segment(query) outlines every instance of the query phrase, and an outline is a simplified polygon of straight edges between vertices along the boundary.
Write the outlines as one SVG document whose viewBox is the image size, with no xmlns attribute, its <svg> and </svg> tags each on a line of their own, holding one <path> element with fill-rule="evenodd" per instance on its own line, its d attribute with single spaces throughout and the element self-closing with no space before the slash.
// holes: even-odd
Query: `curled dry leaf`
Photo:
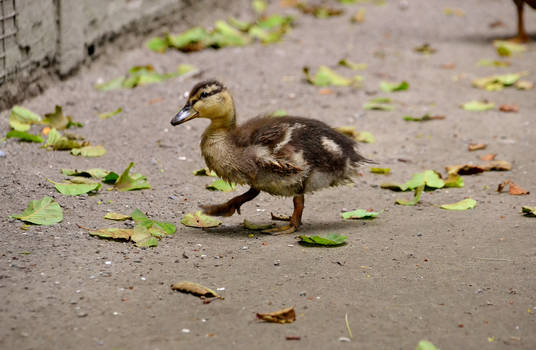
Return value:
<svg viewBox="0 0 536 350">
<path fill-rule="evenodd" d="M 446 170 L 448 174 L 463 175 L 470 175 L 480 173 L 486 171 L 509 171 L 512 167 L 510 163 L 506 161 L 500 160 L 495 160 L 486 164 L 474 165 L 470 164 L 446 166 Z"/>
<path fill-rule="evenodd" d="M 519 107 L 517 105 L 509 104 L 504 104 L 499 107 L 499 109 L 500 111 L 505 112 L 512 112 L 516 113 L 519 111 Z"/>
<path fill-rule="evenodd" d="M 471 151 L 482 150 L 486 148 L 487 146 L 487 144 L 479 143 L 475 143 L 477 144 L 469 144 L 468 146 L 468 150 Z"/>
<path fill-rule="evenodd" d="M 258 319 L 268 322 L 279 323 L 283 324 L 288 323 L 293 323 L 296 319 L 296 315 L 293 307 L 287 308 L 270 313 L 257 313 L 256 315 Z"/>
<path fill-rule="evenodd" d="M 507 185 L 509 186 L 509 194 L 512 195 L 526 195 L 530 193 L 520 187 L 511 180 L 507 180 L 502 183 L 498 185 L 497 192 L 502 192 Z"/>
<path fill-rule="evenodd" d="M 218 298 L 223 300 L 224 298 L 219 295 L 214 291 L 206 287 L 196 283 L 187 281 L 182 281 L 171 285 L 171 289 L 184 293 L 189 293 L 196 296 L 203 298 Z"/>
</svg>

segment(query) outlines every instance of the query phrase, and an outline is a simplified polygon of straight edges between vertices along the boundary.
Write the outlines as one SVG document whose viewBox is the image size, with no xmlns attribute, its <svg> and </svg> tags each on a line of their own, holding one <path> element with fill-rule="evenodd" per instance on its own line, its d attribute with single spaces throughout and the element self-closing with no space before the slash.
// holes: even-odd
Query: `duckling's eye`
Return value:
<svg viewBox="0 0 536 350">
<path fill-rule="evenodd" d="M 205 98 L 209 96 L 210 95 L 206 92 L 204 91 L 200 94 L 200 98 Z"/>
</svg>

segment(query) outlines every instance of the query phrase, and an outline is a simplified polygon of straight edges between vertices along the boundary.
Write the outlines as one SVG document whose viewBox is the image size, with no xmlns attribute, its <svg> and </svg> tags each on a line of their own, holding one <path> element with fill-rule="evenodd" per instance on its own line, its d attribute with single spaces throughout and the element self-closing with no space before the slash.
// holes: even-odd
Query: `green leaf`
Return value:
<svg viewBox="0 0 536 350">
<path fill-rule="evenodd" d="M 146 42 L 146 46 L 151 50 L 159 53 L 163 53 L 168 49 L 169 45 L 168 41 L 164 38 L 160 37 L 155 37 Z"/>
<path fill-rule="evenodd" d="M 495 103 L 491 102 L 469 101 L 471 102 L 464 103 L 462 106 L 463 109 L 469 111 L 482 111 L 491 110 L 495 108 Z"/>
<path fill-rule="evenodd" d="M 251 222 L 246 219 L 245 218 L 243 224 L 245 228 L 249 230 L 260 231 L 272 228 L 276 225 L 272 223 L 268 224 L 256 224 Z"/>
<path fill-rule="evenodd" d="M 257 26 L 264 29 L 271 30 L 273 29 L 284 32 L 289 24 L 291 24 L 293 20 L 293 16 L 283 16 L 275 14 L 268 17 L 258 20 L 256 23 Z"/>
<path fill-rule="evenodd" d="M 217 191 L 230 192 L 235 190 L 236 188 L 236 184 L 230 183 L 222 179 L 220 179 L 213 181 L 210 185 L 206 185 L 206 189 L 213 191 Z"/>
<path fill-rule="evenodd" d="M 210 170 L 207 168 L 204 168 L 197 170 L 192 173 L 196 176 L 206 176 L 217 177 L 217 175 L 214 171 Z"/>
<path fill-rule="evenodd" d="M 376 217 L 381 213 L 379 212 L 370 211 L 363 209 L 357 209 L 353 211 L 345 212 L 341 213 L 341 217 L 344 219 L 372 219 Z"/>
<path fill-rule="evenodd" d="M 443 186 L 447 188 L 449 187 L 460 188 L 464 187 L 464 181 L 462 177 L 458 175 L 454 174 L 449 174 L 449 176 L 444 181 L 445 186 Z"/>
<path fill-rule="evenodd" d="M 130 169 L 134 166 L 134 162 L 130 162 L 129 166 L 125 169 L 121 175 L 119 176 L 114 184 L 114 188 L 120 191 L 126 191 L 146 189 L 150 189 L 150 184 L 146 181 L 146 177 L 139 174 L 129 175 Z M 110 174 L 105 178 L 106 181 Z"/>
<path fill-rule="evenodd" d="M 266 1 L 262 0 L 253 0 L 252 2 L 252 6 L 255 11 L 258 15 L 262 15 L 265 11 L 266 13 L 267 7 L 268 5 Z"/>
<path fill-rule="evenodd" d="M 21 214 L 15 214 L 9 217 L 14 218 L 26 222 L 32 223 L 38 225 L 52 225 L 59 222 L 63 221 L 63 213 L 61 208 L 58 203 L 54 201 L 51 197 L 45 196 L 39 200 L 32 200 L 28 205 L 25 211 Z"/>
<path fill-rule="evenodd" d="M 299 235 L 300 243 L 305 243 L 311 245 L 332 246 L 336 246 L 344 244 L 347 237 L 342 235 L 334 234 L 330 234 L 325 237 L 317 236 L 313 236 Z"/>
<path fill-rule="evenodd" d="M 473 209 L 476 205 L 477 202 L 474 199 L 468 198 L 458 202 L 450 204 L 445 204 L 440 206 L 440 208 L 448 210 L 462 210 Z"/>
<path fill-rule="evenodd" d="M 269 31 L 262 28 L 256 25 L 254 26 L 253 26 L 249 29 L 248 34 L 252 37 L 259 39 L 264 44 L 268 44 L 273 43 L 279 41 L 284 33 L 283 31 Z"/>
<path fill-rule="evenodd" d="M 131 218 L 131 216 L 118 213 L 110 212 L 105 215 L 104 218 L 105 219 L 117 221 L 124 221 Z"/>
<path fill-rule="evenodd" d="M 229 46 L 243 46 L 247 44 L 251 41 L 250 37 L 249 37 L 236 29 L 224 21 L 220 20 L 215 23 L 213 33 L 211 33 L 211 45 L 219 48 Z"/>
<path fill-rule="evenodd" d="M 532 217 L 536 217 L 536 206 L 534 207 L 527 206 L 523 206 L 522 209 L 522 213 L 526 216 Z"/>
<path fill-rule="evenodd" d="M 105 155 L 107 152 L 105 148 L 103 146 L 99 145 L 100 146 L 87 146 L 79 148 L 73 148 L 70 153 L 76 156 L 80 155 L 84 157 L 99 157 Z"/>
<path fill-rule="evenodd" d="M 414 48 L 414 51 L 419 53 L 421 54 L 428 55 L 433 54 L 437 52 L 437 50 L 429 45 L 429 44 L 426 43 L 422 45 Z"/>
<path fill-rule="evenodd" d="M 102 120 L 110 118 L 122 112 L 124 110 L 120 107 L 114 111 L 105 113 L 101 113 L 97 116 Z"/>
<path fill-rule="evenodd" d="M 140 247 L 152 247 L 157 246 L 158 242 L 156 238 L 152 235 L 146 227 L 142 225 L 135 225 L 134 229 L 132 230 L 134 231 L 131 237 L 131 240 L 135 242 L 135 246 Z"/>
<path fill-rule="evenodd" d="M 354 76 L 353 78 L 347 78 L 338 74 L 326 66 L 320 66 L 318 70 L 314 76 L 310 75 L 308 67 L 303 67 L 303 71 L 305 75 L 308 82 L 316 86 L 357 86 L 362 81 L 362 77 L 358 76 Z"/>
<path fill-rule="evenodd" d="M 425 186 L 425 189 L 436 189 L 444 187 L 444 182 L 436 172 L 432 170 L 426 170 L 423 172 L 414 174 L 410 180 L 405 183 L 405 186 L 409 189 L 415 189 L 422 186 Z"/>
<path fill-rule="evenodd" d="M 93 230 L 89 231 L 89 234 L 93 236 L 97 236 L 102 238 L 119 239 L 126 240 L 128 241 L 134 233 L 134 229 L 116 228 L 102 228 L 104 229 Z"/>
<path fill-rule="evenodd" d="M 129 215 L 136 223 L 141 225 L 147 228 L 147 229 L 151 229 L 155 232 L 161 231 L 163 235 L 164 234 L 171 235 L 175 233 L 176 229 L 175 225 L 169 222 L 162 221 L 158 221 L 150 219 L 138 209 L 136 209 Z"/>
<path fill-rule="evenodd" d="M 189 213 L 185 215 L 181 221 L 182 224 L 186 226 L 202 228 L 215 227 L 220 225 L 222 222 L 210 216 L 204 214 L 200 211 L 198 211 L 194 213 Z"/>
<path fill-rule="evenodd" d="M 176 76 L 183 76 L 189 73 L 196 72 L 198 71 L 197 67 L 193 66 L 195 65 L 185 64 L 180 64 L 177 69 Z"/>
<path fill-rule="evenodd" d="M 497 67 L 506 67 L 511 65 L 511 63 L 506 61 L 495 60 L 487 59 L 482 59 L 477 62 L 478 67 L 479 66 L 486 67 L 492 66 Z"/>
<path fill-rule="evenodd" d="M 28 131 L 31 124 L 36 124 L 41 123 L 41 117 L 33 112 L 27 109 L 20 106 L 15 106 L 11 109 L 11 113 L 9 119 L 9 124 L 14 130 L 21 131 Z"/>
<path fill-rule="evenodd" d="M 48 135 L 47 142 L 41 147 L 56 150 L 70 150 L 74 148 L 79 148 L 83 146 L 82 144 L 74 140 L 71 140 L 66 137 L 61 135 L 55 128 L 52 128 Z"/>
<path fill-rule="evenodd" d="M 52 128 L 54 128 L 58 130 L 62 130 L 74 125 L 72 121 L 72 116 L 65 116 L 62 111 L 62 107 L 56 104 L 54 112 L 45 114 L 43 121 L 44 124 L 48 124 Z"/>
<path fill-rule="evenodd" d="M 371 133 L 367 131 L 363 131 L 361 132 L 357 132 L 354 138 L 357 142 L 368 143 L 374 143 L 376 139 L 375 138 L 372 133 Z"/>
<path fill-rule="evenodd" d="M 409 89 L 409 83 L 405 81 L 403 81 L 399 83 L 394 83 L 382 81 L 380 84 L 380 89 L 385 92 L 389 92 L 404 91 L 408 89 Z"/>
<path fill-rule="evenodd" d="M 424 186 L 421 186 L 417 188 L 416 187 L 414 197 L 413 199 L 408 201 L 399 199 L 396 200 L 396 204 L 404 205 L 409 206 L 413 206 L 417 204 L 420 200 L 420 198 L 424 189 Z"/>
<path fill-rule="evenodd" d="M 408 187 L 404 184 L 386 183 L 384 183 L 379 186 L 383 189 L 387 189 L 395 191 L 404 191 L 408 190 Z"/>
<path fill-rule="evenodd" d="M 501 56 L 511 56 L 512 54 L 516 54 L 527 51 L 527 46 L 525 45 L 516 43 L 509 41 L 508 41 L 497 40 L 493 43 L 496 49 L 498 54 Z"/>
<path fill-rule="evenodd" d="M 484 89 L 490 91 L 497 91 L 501 90 L 505 87 L 514 85 L 525 73 L 512 73 L 510 74 L 496 75 L 488 77 L 479 78 L 472 81 L 473 86 L 479 88 Z"/>
<path fill-rule="evenodd" d="M 125 79 L 124 77 L 118 77 L 108 82 L 96 85 L 94 89 L 101 91 L 108 91 L 116 89 L 119 89 L 123 87 L 123 83 Z"/>
<path fill-rule="evenodd" d="M 349 68 L 353 70 L 363 70 L 367 69 L 368 66 L 367 63 L 355 63 L 345 59 L 341 59 L 338 63 L 340 65 Z"/>
<path fill-rule="evenodd" d="M 288 115 L 286 111 L 282 109 L 280 109 L 275 111 L 270 115 L 273 117 L 281 117 L 286 116 Z"/>
<path fill-rule="evenodd" d="M 391 169 L 389 168 L 385 168 L 374 167 L 370 168 L 370 170 L 371 173 L 380 174 L 389 174 Z"/>
<path fill-rule="evenodd" d="M 116 173 L 112 171 L 113 172 L 109 172 L 102 180 L 104 183 L 111 184 L 115 184 L 115 183 L 119 177 L 120 176 Z"/>
<path fill-rule="evenodd" d="M 421 340 L 418 344 L 416 350 L 439 350 L 435 345 L 430 342 L 426 340 Z"/>
<path fill-rule="evenodd" d="M 232 17 L 228 20 L 231 25 L 241 31 L 245 32 L 249 31 L 248 30 L 252 25 L 250 22 L 242 21 L 236 18 Z"/>
<path fill-rule="evenodd" d="M 208 41 L 210 37 L 209 33 L 205 29 L 201 27 L 194 27 L 180 34 L 176 35 L 167 35 L 167 41 L 169 45 L 180 50 L 185 51 L 191 51 L 194 44 L 200 44 L 198 49 L 202 49 L 205 45 L 201 43 Z"/>
<path fill-rule="evenodd" d="M 49 179 L 46 179 L 50 182 L 53 183 L 56 189 L 62 194 L 67 195 L 75 196 L 79 195 L 93 191 L 98 191 L 102 185 L 100 183 L 84 184 L 62 183 L 55 182 Z"/>
<path fill-rule="evenodd" d="M 429 114 L 425 114 L 425 115 L 421 117 L 405 116 L 404 115 L 403 120 L 407 121 L 420 122 L 435 120 L 441 120 L 445 119 L 445 116 L 438 115 L 436 116 L 430 116 Z"/>
<path fill-rule="evenodd" d="M 379 98 L 375 98 L 364 104 L 363 108 L 366 110 L 374 110 L 387 111 L 391 111 L 395 109 L 395 106 L 388 104 L 392 101 L 388 98 L 385 98 L 381 97 Z"/>
<path fill-rule="evenodd" d="M 93 184 L 98 183 L 98 182 L 90 178 L 80 176 L 77 176 L 67 179 L 68 182 L 72 184 Z"/>
<path fill-rule="evenodd" d="M 62 174 L 68 176 L 75 176 L 92 177 L 96 178 L 101 179 L 105 178 L 110 172 L 104 169 L 98 168 L 93 168 L 85 170 L 67 169 L 64 168 L 60 170 Z"/>
<path fill-rule="evenodd" d="M 43 142 L 43 138 L 39 135 L 37 135 L 31 134 L 27 132 L 14 130 L 10 130 L 6 135 L 6 139 L 13 138 L 17 138 L 21 140 L 21 141 L 30 142 L 42 143 Z"/>
</svg>

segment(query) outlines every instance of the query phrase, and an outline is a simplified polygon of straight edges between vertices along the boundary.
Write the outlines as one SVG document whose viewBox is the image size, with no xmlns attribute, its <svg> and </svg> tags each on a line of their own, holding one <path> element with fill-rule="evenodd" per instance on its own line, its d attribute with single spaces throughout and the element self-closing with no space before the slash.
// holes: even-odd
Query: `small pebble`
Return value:
<svg viewBox="0 0 536 350">
<path fill-rule="evenodd" d="M 280 260 L 276 260 L 274 263 L 274 266 L 280 266 Z"/>
<path fill-rule="evenodd" d="M 146 279 L 146 277 L 141 277 L 140 279 L 143 281 L 147 280 Z"/>
<path fill-rule="evenodd" d="M 349 338 L 345 337 L 340 337 L 338 340 L 341 342 L 350 342 L 351 340 Z"/>
<path fill-rule="evenodd" d="M 304 291 L 303 291 L 299 293 L 299 296 L 306 296 L 307 293 Z"/>
<path fill-rule="evenodd" d="M 224 291 L 225 289 L 225 287 L 221 287 L 216 289 L 218 291 Z"/>
<path fill-rule="evenodd" d="M 248 248 L 248 246 L 244 246 L 240 249 L 245 250 L 249 249 Z"/>
<path fill-rule="evenodd" d="M 6 157 L 6 153 L 4 151 L 0 150 L 0 158 Z"/>
<path fill-rule="evenodd" d="M 187 329 L 185 328 L 181 330 L 183 331 L 181 332 L 186 333 L 190 333 L 190 329 Z"/>
<path fill-rule="evenodd" d="M 105 264 L 107 265 L 111 265 L 112 263 L 112 261 L 106 261 Z"/>
<path fill-rule="evenodd" d="M 420 232 L 418 232 L 417 235 L 417 237 L 422 237 L 422 233 Z"/>
<path fill-rule="evenodd" d="M 177 197 L 173 195 L 170 195 L 168 198 L 172 200 L 177 200 Z"/>
</svg>

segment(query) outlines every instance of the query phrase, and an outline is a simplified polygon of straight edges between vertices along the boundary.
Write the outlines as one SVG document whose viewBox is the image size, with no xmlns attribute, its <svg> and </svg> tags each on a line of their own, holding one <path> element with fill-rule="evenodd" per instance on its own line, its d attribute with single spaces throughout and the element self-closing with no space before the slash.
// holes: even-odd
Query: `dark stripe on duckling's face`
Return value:
<svg viewBox="0 0 536 350">
<path fill-rule="evenodd" d="M 204 81 L 197 84 L 193 87 L 189 95 L 188 102 L 189 104 L 194 105 L 198 101 L 219 93 L 223 91 L 225 88 L 221 83 L 215 80 L 207 80 L 209 81 Z"/>
</svg>

